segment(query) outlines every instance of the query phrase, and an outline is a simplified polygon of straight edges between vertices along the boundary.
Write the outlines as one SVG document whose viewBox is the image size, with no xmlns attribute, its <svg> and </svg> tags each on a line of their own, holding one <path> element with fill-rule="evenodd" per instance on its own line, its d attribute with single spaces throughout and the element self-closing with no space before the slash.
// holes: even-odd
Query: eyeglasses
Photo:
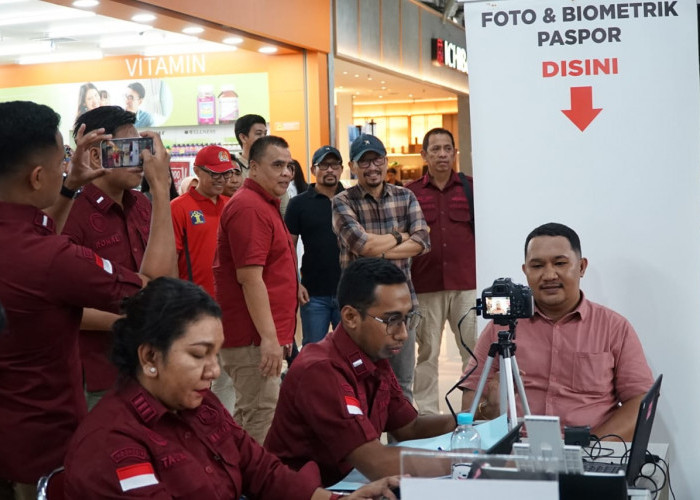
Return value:
<svg viewBox="0 0 700 500">
<path fill-rule="evenodd" d="M 131 102 L 135 100 L 139 100 L 142 98 L 128 94 L 126 96 L 125 94 L 125 99 L 127 102 Z"/>
<path fill-rule="evenodd" d="M 277 162 L 277 161 L 270 164 L 271 168 L 277 173 L 282 173 L 285 169 L 290 171 L 291 174 L 294 175 L 295 167 L 294 163 L 288 163 L 281 161 Z"/>
<path fill-rule="evenodd" d="M 380 167 L 386 162 L 386 156 L 380 156 L 382 157 L 377 157 L 373 159 L 369 159 L 359 160 L 356 162 L 359 168 L 364 169 L 368 168 L 370 165 L 370 163 L 375 166 Z"/>
<path fill-rule="evenodd" d="M 368 316 L 386 325 L 386 334 L 388 335 L 395 336 L 401 332 L 401 325 L 404 324 L 407 330 L 415 330 L 420 322 L 422 317 L 418 311 L 413 311 L 404 316 L 397 314 L 393 315 L 386 319 L 380 318 L 367 313 Z"/>
<path fill-rule="evenodd" d="M 329 169 L 338 170 L 342 169 L 344 165 L 340 162 L 335 162 L 331 163 L 320 163 L 315 166 L 320 170 L 324 171 Z"/>
<path fill-rule="evenodd" d="M 204 167 L 199 166 L 200 169 L 205 172 L 210 176 L 211 176 L 212 180 L 218 180 L 222 178 L 226 180 L 230 179 L 233 175 L 233 170 L 229 170 L 225 172 L 221 173 L 217 173 L 210 170 Z"/>
</svg>

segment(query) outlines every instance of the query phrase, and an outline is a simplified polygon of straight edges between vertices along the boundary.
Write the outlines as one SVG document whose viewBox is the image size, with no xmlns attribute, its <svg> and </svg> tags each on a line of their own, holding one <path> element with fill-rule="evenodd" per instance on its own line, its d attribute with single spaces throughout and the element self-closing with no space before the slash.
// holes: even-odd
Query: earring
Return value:
<svg viewBox="0 0 700 500">
<path fill-rule="evenodd" d="M 157 370 L 155 367 L 150 367 L 149 369 L 150 373 L 155 374 Z"/>
</svg>

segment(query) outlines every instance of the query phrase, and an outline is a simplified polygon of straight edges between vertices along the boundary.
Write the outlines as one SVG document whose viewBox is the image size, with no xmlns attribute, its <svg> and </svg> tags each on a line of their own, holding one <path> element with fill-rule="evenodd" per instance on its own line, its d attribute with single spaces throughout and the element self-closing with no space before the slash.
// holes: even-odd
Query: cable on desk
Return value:
<svg viewBox="0 0 700 500">
<path fill-rule="evenodd" d="M 670 467 L 667 461 L 660 457 L 658 457 L 658 461 L 656 462 L 660 462 L 665 466 L 666 470 L 666 474 L 665 476 L 668 482 L 669 490 L 671 494 L 672 499 L 675 500 L 675 494 L 672 488 L 670 469 Z"/>
<path fill-rule="evenodd" d="M 614 434 L 607 434 L 601 437 L 591 434 L 591 439 L 595 442 L 590 448 L 590 450 L 585 449 L 586 453 L 591 460 L 605 459 L 606 458 L 614 460 L 619 459 L 620 463 L 623 464 L 629 452 L 627 444 L 621 436 Z M 620 456 L 616 456 L 613 449 L 602 446 L 603 439 L 604 439 L 609 437 L 613 437 L 618 439 L 623 445 L 626 451 Z"/>
</svg>

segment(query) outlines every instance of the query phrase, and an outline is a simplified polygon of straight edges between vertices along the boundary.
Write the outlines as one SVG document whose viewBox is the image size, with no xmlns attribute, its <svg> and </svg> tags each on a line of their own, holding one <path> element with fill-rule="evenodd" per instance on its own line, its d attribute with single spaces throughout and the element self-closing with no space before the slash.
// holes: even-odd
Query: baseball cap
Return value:
<svg viewBox="0 0 700 500">
<path fill-rule="evenodd" d="M 196 156 L 194 163 L 195 166 L 204 167 L 212 171 L 212 172 L 221 173 L 234 169 L 230 154 L 228 150 L 222 147 L 214 145 L 210 145 L 200 149 Z"/>
<path fill-rule="evenodd" d="M 342 163 L 342 156 L 339 151 L 339 150 L 331 146 L 327 145 L 321 147 L 314 152 L 312 159 L 312 165 L 318 165 L 326 156 L 330 154 L 335 155 Z"/>
<path fill-rule="evenodd" d="M 386 156 L 386 150 L 382 142 L 375 136 L 367 134 L 362 134 L 353 141 L 350 147 L 350 157 L 351 161 L 356 161 L 360 159 L 365 152 L 375 152 L 382 156 Z"/>
</svg>

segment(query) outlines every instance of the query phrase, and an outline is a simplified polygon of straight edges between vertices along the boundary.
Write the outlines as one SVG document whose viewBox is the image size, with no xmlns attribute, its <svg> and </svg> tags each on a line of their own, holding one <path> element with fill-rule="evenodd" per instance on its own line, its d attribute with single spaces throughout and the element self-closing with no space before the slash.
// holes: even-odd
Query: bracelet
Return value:
<svg viewBox="0 0 700 500">
<path fill-rule="evenodd" d="M 72 199 L 73 199 L 77 198 L 78 194 L 79 194 L 80 190 L 72 190 L 66 187 L 65 184 L 62 184 L 60 192 L 61 195 L 67 198 Z"/>
<path fill-rule="evenodd" d="M 397 231 L 395 230 L 394 229 L 391 233 L 394 237 L 396 239 L 397 245 L 400 245 L 403 241 L 402 235 Z"/>
<path fill-rule="evenodd" d="M 489 403 L 485 400 L 482 400 L 479 404 L 477 410 L 477 414 L 481 414 L 479 415 L 483 418 L 485 418 L 485 409 L 488 404 Z"/>
</svg>

